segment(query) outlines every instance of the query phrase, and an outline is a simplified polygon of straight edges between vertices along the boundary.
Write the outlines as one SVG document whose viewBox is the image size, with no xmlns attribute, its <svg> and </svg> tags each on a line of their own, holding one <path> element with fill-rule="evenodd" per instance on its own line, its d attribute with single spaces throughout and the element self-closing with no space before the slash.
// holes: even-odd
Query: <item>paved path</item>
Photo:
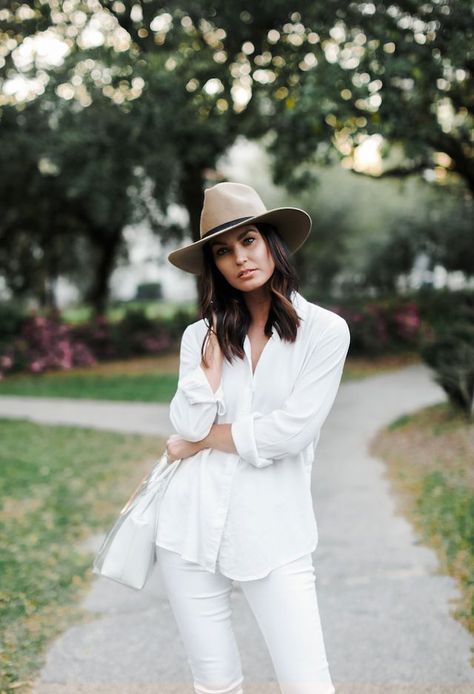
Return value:
<svg viewBox="0 0 474 694">
<path fill-rule="evenodd" d="M 39 423 L 54 424 L 76 425 L 111 431 L 146 434 L 167 435 L 173 431 L 168 417 L 168 406 L 163 404 L 153 404 L 137 402 L 103 401 L 83 399 L 53 398 L 40 397 L 32 398 L 13 396 L 0 396 L 0 417 L 6 417 L 28 419 Z"/>
<path fill-rule="evenodd" d="M 378 429 L 400 415 L 445 398 L 427 370 L 419 365 L 342 385 L 322 435 L 313 469 L 313 496 L 320 537 L 314 556 L 320 609 L 330 666 L 338 694 L 474 694 L 474 671 L 469 664 L 472 637 L 450 614 L 450 602 L 458 594 L 455 581 L 438 573 L 435 552 L 421 545 L 408 522 L 396 514 L 383 463 L 367 454 L 368 442 Z M 160 582 L 158 570 L 141 593 L 103 579 L 96 579 L 82 604 L 91 622 L 71 627 L 53 643 L 33 694 L 191 694 L 190 674 L 181 642 Z M 27 416 L 36 421 L 74 423 L 107 429 L 168 434 L 167 407 L 156 405 L 0 397 L 0 415 Z M 237 582 L 232 595 L 235 630 L 247 683 L 245 694 L 278 694 L 267 650 Z M 91 538 L 89 549 L 94 550 L 102 538 Z"/>
</svg>

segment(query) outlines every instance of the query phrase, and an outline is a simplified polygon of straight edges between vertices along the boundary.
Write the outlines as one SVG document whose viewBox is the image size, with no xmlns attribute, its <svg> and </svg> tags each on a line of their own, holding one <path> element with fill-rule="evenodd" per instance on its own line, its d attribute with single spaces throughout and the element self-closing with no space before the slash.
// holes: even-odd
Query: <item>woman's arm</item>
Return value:
<svg viewBox="0 0 474 694">
<path fill-rule="evenodd" d="M 213 424 L 208 435 L 200 441 L 194 442 L 188 441 L 177 435 L 173 435 L 167 439 L 167 451 L 169 463 L 177 459 L 189 457 L 202 450 L 207 448 L 211 448 L 236 454 L 237 453 L 231 433 L 231 424 Z"/>
<path fill-rule="evenodd" d="M 195 442 L 200 441 L 208 434 L 217 414 L 223 415 L 226 410 L 221 380 L 223 356 L 216 339 L 213 334 L 205 347 L 209 365 L 205 367 L 201 360 L 201 346 L 194 332 L 189 325 L 185 330 L 181 340 L 178 388 L 170 403 L 169 412 L 170 420 L 177 434 L 189 442 Z"/>
<path fill-rule="evenodd" d="M 222 424 L 213 424 L 208 435 L 203 440 L 198 443 L 200 450 L 206 448 L 213 448 L 221 451 L 235 454 L 238 452 L 235 446 L 231 431 L 232 424 L 228 423 Z"/>
</svg>

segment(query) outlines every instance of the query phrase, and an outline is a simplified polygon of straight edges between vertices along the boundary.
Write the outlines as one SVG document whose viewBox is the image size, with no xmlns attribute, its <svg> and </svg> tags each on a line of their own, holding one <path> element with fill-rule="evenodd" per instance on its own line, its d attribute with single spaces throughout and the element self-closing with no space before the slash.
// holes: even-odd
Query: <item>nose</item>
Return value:
<svg viewBox="0 0 474 694">
<path fill-rule="evenodd" d="M 247 259 L 247 256 L 245 248 L 240 248 L 242 249 L 236 249 L 235 254 L 235 256 L 237 264 L 241 264 L 243 262 Z"/>
</svg>

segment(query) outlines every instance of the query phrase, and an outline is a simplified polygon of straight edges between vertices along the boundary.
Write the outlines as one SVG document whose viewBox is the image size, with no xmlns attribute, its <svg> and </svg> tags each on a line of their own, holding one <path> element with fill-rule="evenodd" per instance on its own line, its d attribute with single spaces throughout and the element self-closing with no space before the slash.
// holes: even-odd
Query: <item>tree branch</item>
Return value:
<svg viewBox="0 0 474 694">
<path fill-rule="evenodd" d="M 424 160 L 410 166 L 400 166 L 389 169 L 379 174 L 373 174 L 362 171 L 351 169 L 351 172 L 356 174 L 375 179 L 388 178 L 403 178 L 413 174 L 421 173 L 424 170 L 428 168 L 432 168 L 432 163 L 428 160 Z"/>
</svg>

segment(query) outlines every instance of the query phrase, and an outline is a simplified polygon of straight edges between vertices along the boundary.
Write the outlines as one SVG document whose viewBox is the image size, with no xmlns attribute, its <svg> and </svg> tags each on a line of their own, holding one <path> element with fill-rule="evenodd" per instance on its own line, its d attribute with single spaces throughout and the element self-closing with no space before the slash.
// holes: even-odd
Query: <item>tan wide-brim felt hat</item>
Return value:
<svg viewBox="0 0 474 694">
<path fill-rule="evenodd" d="M 200 240 L 172 251 L 168 256 L 168 260 L 177 267 L 187 272 L 199 275 L 203 269 L 203 257 L 202 246 L 210 240 L 232 229 L 255 222 L 264 222 L 274 225 L 292 253 L 302 246 L 310 233 L 312 221 L 308 213 L 301 209 L 293 207 L 284 207 L 267 210 L 261 198 L 253 188 L 245 184 L 230 182 L 221 182 L 205 190 L 203 207 L 200 218 Z"/>
</svg>

